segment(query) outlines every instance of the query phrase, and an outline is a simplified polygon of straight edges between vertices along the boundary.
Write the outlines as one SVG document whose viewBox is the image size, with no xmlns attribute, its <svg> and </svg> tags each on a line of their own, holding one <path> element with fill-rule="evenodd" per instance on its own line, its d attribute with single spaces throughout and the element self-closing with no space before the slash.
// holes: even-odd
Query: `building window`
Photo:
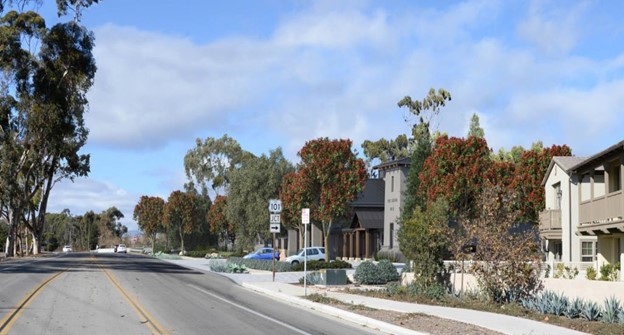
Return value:
<svg viewBox="0 0 624 335">
<path fill-rule="evenodd" d="M 391 188 L 391 192 L 394 192 L 394 176 L 391 176 L 391 186 L 390 184 Z"/>
<path fill-rule="evenodd" d="M 589 241 L 582 241 L 581 244 L 581 261 L 584 262 L 591 262 L 595 261 L 596 253 L 596 247 L 595 242 Z"/>
<path fill-rule="evenodd" d="M 619 191 L 621 190 L 621 178 L 620 172 L 621 166 L 618 161 L 616 161 L 609 164 L 608 176 L 609 180 L 609 186 L 608 191 L 609 193 Z"/>
<path fill-rule="evenodd" d="M 561 209 L 562 194 L 561 183 L 555 183 L 557 184 L 553 185 L 555 198 L 555 209 Z"/>
</svg>

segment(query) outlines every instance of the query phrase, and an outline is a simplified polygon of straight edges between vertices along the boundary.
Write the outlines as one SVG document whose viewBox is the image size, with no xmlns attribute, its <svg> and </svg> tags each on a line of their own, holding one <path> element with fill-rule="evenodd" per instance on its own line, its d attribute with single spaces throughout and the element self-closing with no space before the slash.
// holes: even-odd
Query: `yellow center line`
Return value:
<svg viewBox="0 0 624 335">
<path fill-rule="evenodd" d="M 126 300 L 133 308 L 137 314 L 141 319 L 141 323 L 145 324 L 150 330 L 152 334 L 169 335 L 168 331 L 161 325 L 155 319 L 146 309 L 142 307 L 138 300 L 131 296 L 116 279 L 107 269 L 98 264 L 98 265 L 112 284 L 116 287 L 121 294 Z"/>
<path fill-rule="evenodd" d="M 7 335 L 15 323 L 19 318 L 23 312 L 30 304 L 34 299 L 43 289 L 47 285 L 67 270 L 67 269 L 57 273 L 46 279 L 33 290 L 26 295 L 17 305 L 13 311 L 5 316 L 0 322 L 0 335 Z"/>
</svg>

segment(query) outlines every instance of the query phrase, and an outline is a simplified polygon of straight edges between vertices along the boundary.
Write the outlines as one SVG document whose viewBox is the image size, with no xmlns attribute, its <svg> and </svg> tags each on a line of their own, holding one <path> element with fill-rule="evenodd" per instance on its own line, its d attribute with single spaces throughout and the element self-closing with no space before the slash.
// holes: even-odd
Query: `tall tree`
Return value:
<svg viewBox="0 0 624 335">
<path fill-rule="evenodd" d="M 472 136 L 480 138 L 484 138 L 485 137 L 484 130 L 485 129 L 481 128 L 478 115 L 474 112 L 471 118 L 469 130 L 468 135 L 468 137 Z"/>
<path fill-rule="evenodd" d="M 420 177 L 421 192 L 425 195 L 428 203 L 433 203 L 441 197 L 447 201 L 452 214 L 456 216 L 465 216 L 472 217 L 475 213 L 475 201 L 478 195 L 482 192 L 484 184 L 490 175 L 490 152 L 486 142 L 483 138 L 471 137 L 466 139 L 444 136 L 440 136 L 436 141 L 435 148 L 427 159 Z"/>
<path fill-rule="evenodd" d="M 543 148 L 540 142 L 536 142 L 531 150 L 527 150 L 522 154 L 522 158 L 516 169 L 516 176 L 513 185 L 518 197 L 517 203 L 524 219 L 528 221 L 538 222 L 539 216 L 539 212 L 544 209 L 544 190 L 541 183 L 553 156 L 570 156 L 572 153 L 570 148 L 566 145 L 553 145 L 549 148 Z"/>
<path fill-rule="evenodd" d="M 242 150 L 238 142 L 225 134 L 221 138 L 217 139 L 209 137 L 204 140 L 196 139 L 196 147 L 188 151 L 184 158 L 184 166 L 186 175 L 189 181 L 186 186 L 187 190 L 199 188 L 198 191 L 201 195 L 208 195 L 208 186 L 218 195 L 226 193 L 230 182 L 230 175 L 233 170 L 239 167 L 243 160 L 252 156 L 250 153 Z"/>
<path fill-rule="evenodd" d="M 165 205 L 164 215 L 165 219 L 164 221 L 167 226 L 177 231 L 180 239 L 181 247 L 181 253 L 185 254 L 184 241 L 185 235 L 190 233 L 198 228 L 199 219 L 197 211 L 197 198 L 194 193 L 186 193 L 178 190 L 171 193 Z"/>
<path fill-rule="evenodd" d="M 228 220 L 227 211 L 227 196 L 217 196 L 214 202 L 207 213 L 207 220 L 210 232 L 217 234 L 219 238 L 224 244 L 224 249 L 227 250 L 227 243 L 234 245 L 236 238 L 236 227 L 232 222 Z"/>
<path fill-rule="evenodd" d="M 330 140 L 326 137 L 306 142 L 298 154 L 301 159 L 300 171 L 304 180 L 309 201 L 308 205 L 314 203 L 317 210 L 311 216 L 318 219 L 322 227 L 325 246 L 329 245 L 329 235 L 335 220 L 347 214 L 351 203 L 363 189 L 366 177 L 365 162 L 357 157 L 351 148 L 352 141 L 348 140 Z M 329 260 L 329 253 L 326 253 L 326 260 Z"/>
<path fill-rule="evenodd" d="M 0 80 L 0 200 L 3 214 L 11 229 L 6 251 L 9 256 L 14 253 L 15 228 L 21 223 L 26 225 L 33 237 L 33 253 L 38 254 L 45 225 L 45 215 L 50 194 L 55 183 L 62 179 L 84 176 L 89 172 L 89 156 L 78 153 L 86 142 L 88 131 L 84 124 L 84 115 L 87 105 L 86 93 L 92 84 L 96 68 L 92 54 L 93 36 L 79 21 L 81 10 L 98 1 L 58 0 L 59 15 L 64 15 L 70 8 L 75 14 L 73 21 L 56 24 L 50 28 L 46 27 L 45 20 L 37 13 L 27 9 L 29 2 L 37 6 L 37 1 L 20 1 L 17 9 L 8 11 L 0 20 L 0 43 L 3 47 L 0 65 L 4 74 Z"/>
<path fill-rule="evenodd" d="M 406 134 L 397 135 L 397 138 L 393 140 L 387 140 L 384 138 L 374 141 L 365 140 L 362 144 L 363 153 L 366 158 L 367 169 L 370 173 L 372 166 L 376 163 L 384 163 L 395 160 L 410 157 L 410 149 L 411 143 Z"/>
<path fill-rule="evenodd" d="M 271 237 L 268 227 L 268 213 L 267 208 L 269 200 L 278 197 L 283 175 L 295 170 L 291 163 L 284 158 L 281 148 L 270 152 L 269 156 L 263 155 L 259 157 L 247 160 L 237 169 L 231 172 L 231 181 L 228 196 L 228 221 L 234 222 L 237 228 L 236 234 L 239 247 L 248 248 L 253 248 L 257 241 L 261 240 L 266 246 Z"/>
<path fill-rule="evenodd" d="M 412 134 L 414 145 L 415 146 L 411 154 L 411 163 L 407 181 L 407 188 L 404 206 L 402 216 L 404 220 L 412 215 L 413 210 L 418 206 L 422 207 L 426 204 L 425 195 L 421 193 L 420 180 L 420 175 L 423 169 L 425 161 L 431 153 L 433 140 L 430 128 L 430 124 L 439 113 L 442 107 L 444 107 L 447 101 L 451 101 L 451 94 L 444 89 L 440 89 L 436 92 L 432 87 L 427 96 L 420 101 L 415 101 L 408 95 L 397 103 L 400 108 L 407 107 L 410 113 L 417 117 L 417 121 L 412 125 Z"/>
<path fill-rule="evenodd" d="M 299 231 L 300 236 L 300 240 L 303 240 L 303 230 L 301 226 L 301 210 L 307 206 L 315 205 L 309 201 L 306 189 L 305 181 L 304 177 L 300 171 L 287 173 L 282 179 L 282 183 L 280 189 L 280 198 L 282 202 L 281 223 L 286 229 L 294 229 Z M 317 213 L 317 208 L 309 208 L 312 213 Z"/>
<path fill-rule="evenodd" d="M 140 229 L 150 238 L 152 246 L 152 252 L 156 252 L 155 245 L 157 234 L 164 232 L 164 228 L 163 224 L 164 220 L 164 212 L 165 202 L 162 198 L 154 196 L 152 197 L 143 195 L 140 199 L 134 209 L 133 218 L 137 223 Z"/>
</svg>

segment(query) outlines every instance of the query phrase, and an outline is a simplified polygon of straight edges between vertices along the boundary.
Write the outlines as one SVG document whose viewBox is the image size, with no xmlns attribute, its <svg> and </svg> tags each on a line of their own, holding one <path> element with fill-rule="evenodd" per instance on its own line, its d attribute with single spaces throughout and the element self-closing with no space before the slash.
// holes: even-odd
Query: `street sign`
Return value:
<svg viewBox="0 0 624 335">
<path fill-rule="evenodd" d="M 270 226 L 270 233 L 280 233 L 280 224 L 278 223 L 271 223 Z"/>
<path fill-rule="evenodd" d="M 270 223 L 273 224 L 275 223 L 278 224 L 280 223 L 280 214 L 270 214 Z"/>
<path fill-rule="evenodd" d="M 310 209 L 308 208 L 303 208 L 302 211 L 302 223 L 305 225 L 310 223 Z"/>
<path fill-rule="evenodd" d="M 269 202 L 269 211 L 273 213 L 280 213 L 282 208 L 282 204 L 281 200 L 277 199 L 270 199 Z"/>
</svg>

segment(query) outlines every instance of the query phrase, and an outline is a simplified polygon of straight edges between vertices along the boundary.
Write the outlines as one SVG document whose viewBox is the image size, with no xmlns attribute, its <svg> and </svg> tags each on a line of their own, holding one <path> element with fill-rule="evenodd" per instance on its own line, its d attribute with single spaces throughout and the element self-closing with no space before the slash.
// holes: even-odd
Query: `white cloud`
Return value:
<svg viewBox="0 0 624 335">
<path fill-rule="evenodd" d="M 561 4 L 555 1 L 552 8 L 547 1 L 535 0 L 530 4 L 528 15 L 525 20 L 518 25 L 517 29 L 518 35 L 527 41 L 536 45 L 539 49 L 548 54 L 566 54 L 572 50 L 577 44 L 579 39 L 581 38 L 579 30 L 578 20 L 584 17 L 583 13 L 587 3 L 583 1 L 572 6 L 561 6 Z"/>
<path fill-rule="evenodd" d="M 88 178 L 76 178 L 73 183 L 69 180 L 64 180 L 54 186 L 51 194 L 48 207 L 48 212 L 59 213 L 65 209 L 69 209 L 72 215 L 82 215 L 91 210 L 97 213 L 104 211 L 112 207 L 117 207 L 125 216 L 119 221 L 131 230 L 137 230 L 136 222 L 132 219 L 134 207 L 139 199 L 139 195 L 132 194 L 121 188 L 111 183 L 96 180 Z"/>
</svg>

